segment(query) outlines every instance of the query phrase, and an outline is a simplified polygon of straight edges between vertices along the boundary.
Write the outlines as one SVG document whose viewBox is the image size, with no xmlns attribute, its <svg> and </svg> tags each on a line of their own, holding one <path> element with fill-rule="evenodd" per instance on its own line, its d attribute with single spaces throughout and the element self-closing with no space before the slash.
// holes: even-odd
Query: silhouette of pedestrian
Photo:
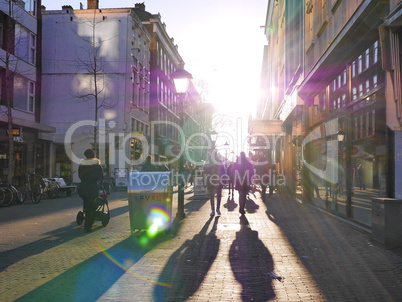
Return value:
<svg viewBox="0 0 402 302">
<path fill-rule="evenodd" d="M 239 157 L 237 161 L 234 166 L 234 174 L 235 188 L 238 192 L 239 196 L 239 213 L 243 215 L 245 214 L 245 210 L 244 210 L 248 192 L 250 189 L 252 182 L 252 178 L 254 174 L 254 170 L 252 165 L 250 161 L 246 157 L 245 153 L 241 152 Z"/>
<path fill-rule="evenodd" d="M 82 159 L 80 164 L 78 168 L 78 175 L 81 181 L 80 185 L 78 187 L 78 192 L 79 196 L 83 199 L 83 205 L 85 216 L 84 230 L 90 231 L 94 221 L 94 216 L 96 208 L 95 201 L 98 196 L 99 192 L 99 187 L 98 182 L 103 179 L 103 172 L 100 160 L 95 157 L 95 152 L 91 149 L 87 149 L 84 153 L 85 159 Z"/>
</svg>

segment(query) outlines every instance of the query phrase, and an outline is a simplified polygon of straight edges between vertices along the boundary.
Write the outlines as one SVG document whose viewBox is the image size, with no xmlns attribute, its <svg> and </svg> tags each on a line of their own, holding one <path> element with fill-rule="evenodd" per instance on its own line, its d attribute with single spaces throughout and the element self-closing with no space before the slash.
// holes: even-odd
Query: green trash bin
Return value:
<svg viewBox="0 0 402 302">
<path fill-rule="evenodd" d="M 170 172 L 130 172 L 128 180 L 128 197 L 129 211 L 130 227 L 132 235 L 137 230 L 146 230 L 151 234 L 155 234 L 169 230 L 171 226 L 172 214 L 172 194 L 173 190 L 171 182 Z"/>
</svg>

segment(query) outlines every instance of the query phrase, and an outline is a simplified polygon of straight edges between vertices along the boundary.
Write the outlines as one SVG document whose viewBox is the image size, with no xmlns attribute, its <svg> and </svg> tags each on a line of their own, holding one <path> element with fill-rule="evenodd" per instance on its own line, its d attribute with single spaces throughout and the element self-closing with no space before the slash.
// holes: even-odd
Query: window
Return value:
<svg viewBox="0 0 402 302">
<path fill-rule="evenodd" d="M 34 112 L 35 98 L 35 84 L 33 82 L 29 81 L 28 99 L 28 111 L 30 112 Z"/>
<path fill-rule="evenodd" d="M 357 98 L 357 89 L 358 88 L 354 87 L 352 89 L 353 100 L 356 100 Z"/>
<path fill-rule="evenodd" d="M 370 48 L 366 49 L 365 54 L 365 64 L 364 69 L 368 69 L 370 66 L 370 49 L 368 49 Z"/>
<path fill-rule="evenodd" d="M 361 54 L 358 58 L 358 74 L 362 73 L 363 69 L 363 58 Z"/>
<path fill-rule="evenodd" d="M 30 35 L 30 43 L 29 56 L 29 63 L 33 64 L 34 66 L 36 59 L 36 37 L 32 32 Z"/>
<path fill-rule="evenodd" d="M 377 75 L 373 75 L 373 87 L 376 88 L 377 87 L 378 79 Z"/>
<path fill-rule="evenodd" d="M 375 41 L 373 47 L 373 63 L 374 63 L 378 62 L 379 56 L 379 54 L 378 41 Z"/>
<path fill-rule="evenodd" d="M 24 78 L 20 76 L 14 76 L 14 87 L 13 106 L 14 108 L 34 113 L 35 105 L 35 83 Z"/>
</svg>

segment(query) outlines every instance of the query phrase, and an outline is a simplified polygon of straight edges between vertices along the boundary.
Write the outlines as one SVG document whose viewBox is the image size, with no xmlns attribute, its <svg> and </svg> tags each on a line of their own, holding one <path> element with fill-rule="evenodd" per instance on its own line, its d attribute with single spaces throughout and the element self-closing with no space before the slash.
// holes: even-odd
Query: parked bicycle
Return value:
<svg viewBox="0 0 402 302">
<path fill-rule="evenodd" d="M 22 203 L 22 195 L 20 191 L 14 186 L 10 184 L 4 183 L 0 183 L 0 206 L 4 206 L 3 207 L 11 205 L 15 203 L 19 204 Z"/>
<path fill-rule="evenodd" d="M 77 193 L 77 187 L 73 182 L 73 174 L 77 171 L 74 171 L 68 175 L 64 177 L 60 177 L 52 178 L 56 183 L 58 187 L 58 197 L 61 193 L 65 192 L 68 197 Z"/>
<path fill-rule="evenodd" d="M 55 198 L 59 196 L 60 194 L 60 187 L 56 179 L 52 178 L 43 178 L 43 182 L 45 186 L 44 185 L 43 191 L 44 195 L 48 198 Z"/>
<path fill-rule="evenodd" d="M 22 188 L 21 192 L 22 200 L 21 202 L 24 202 L 28 196 L 29 196 L 34 204 L 35 204 L 39 203 L 42 197 L 43 191 L 44 187 L 45 189 L 45 184 L 43 179 L 39 174 L 33 173 L 28 173 L 25 175 L 26 179 Z"/>
</svg>

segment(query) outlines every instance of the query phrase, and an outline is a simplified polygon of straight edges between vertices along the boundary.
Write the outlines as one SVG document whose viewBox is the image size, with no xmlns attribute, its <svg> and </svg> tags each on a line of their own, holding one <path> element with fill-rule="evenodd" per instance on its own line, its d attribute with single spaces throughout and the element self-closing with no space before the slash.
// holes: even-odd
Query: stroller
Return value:
<svg viewBox="0 0 402 302">
<path fill-rule="evenodd" d="M 102 222 L 102 226 L 105 227 L 108 225 L 110 218 L 110 213 L 107 199 L 109 195 L 109 194 L 102 184 L 100 186 L 100 190 L 95 202 L 96 204 L 95 206 L 94 221 L 100 221 Z M 85 219 L 85 213 L 84 208 L 83 210 L 78 212 L 76 217 L 76 221 L 78 225 L 81 225 Z"/>
</svg>

